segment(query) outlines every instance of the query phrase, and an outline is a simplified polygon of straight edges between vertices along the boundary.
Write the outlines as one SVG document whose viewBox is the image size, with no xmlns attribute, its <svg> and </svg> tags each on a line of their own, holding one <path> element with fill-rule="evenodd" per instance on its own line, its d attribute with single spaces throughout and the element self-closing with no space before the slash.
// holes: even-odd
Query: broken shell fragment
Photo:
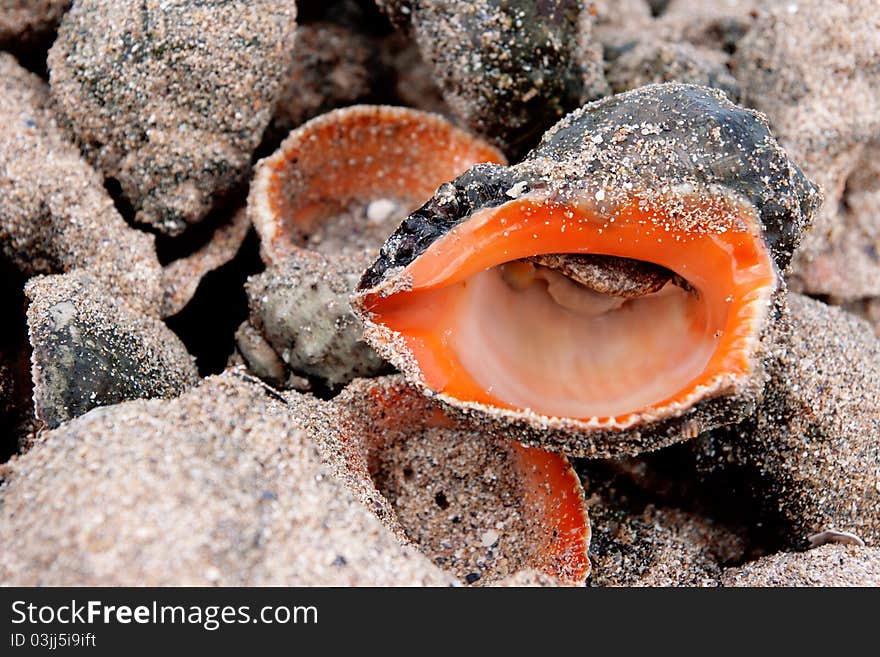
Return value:
<svg viewBox="0 0 880 657">
<path fill-rule="evenodd" d="M 246 320 L 240 325 L 235 334 L 236 346 L 243 363 L 253 375 L 273 386 L 280 388 L 285 387 L 286 372 L 284 364 L 280 357 L 259 331 Z M 230 364 L 236 362 L 232 360 Z"/>
<path fill-rule="evenodd" d="M 524 162 L 514 166 L 479 165 L 439 189 L 435 196 L 400 225 L 362 279 L 354 307 L 365 322 L 367 341 L 423 390 L 490 429 L 513 432 L 522 440 L 575 455 L 606 456 L 636 452 L 693 437 L 709 428 L 738 421 L 751 410 L 764 382 L 759 352 L 781 268 L 785 267 L 820 195 L 776 145 L 761 115 L 732 105 L 720 92 L 689 85 L 652 85 L 587 105 L 559 122 Z M 505 276 L 511 263 L 546 255 L 609 256 L 667 270 L 673 274 L 659 291 L 632 298 L 584 285 L 551 268 L 530 280 L 527 267 Z"/>
<path fill-rule="evenodd" d="M 827 544 L 839 544 L 865 546 L 864 541 L 859 537 L 849 532 L 834 530 L 826 530 L 808 537 L 809 547 L 812 549 Z"/>
<path fill-rule="evenodd" d="M 312 413 L 299 413 L 318 424 L 310 427 L 333 471 L 353 489 L 401 537 L 418 545 L 437 565 L 452 572 L 469 584 L 489 584 L 525 569 L 535 569 L 569 584 L 582 584 L 591 569 L 587 554 L 591 534 L 581 484 L 565 457 L 507 440 L 487 440 L 469 427 L 455 421 L 398 376 L 353 381 L 339 396 Z"/>
<path fill-rule="evenodd" d="M 259 163 L 248 201 L 248 213 L 260 237 L 262 258 L 270 267 L 248 284 L 251 320 L 292 370 L 319 378 L 333 388 L 359 376 L 377 375 L 388 367 L 362 339 L 362 324 L 350 311 L 349 298 L 356 286 L 358 277 L 403 216 L 430 197 L 438 186 L 478 162 L 503 162 L 503 156 L 488 144 L 464 132 L 438 116 L 414 110 L 382 106 L 355 106 L 323 114 L 292 132 L 275 154 Z"/>
</svg>

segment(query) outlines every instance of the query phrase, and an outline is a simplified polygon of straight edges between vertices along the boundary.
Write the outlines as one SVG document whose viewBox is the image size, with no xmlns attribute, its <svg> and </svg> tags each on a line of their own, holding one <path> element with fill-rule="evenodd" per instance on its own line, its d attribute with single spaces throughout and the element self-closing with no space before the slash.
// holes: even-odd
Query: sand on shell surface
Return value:
<svg viewBox="0 0 880 657">
<path fill-rule="evenodd" d="M 13 0 L 0 2 L 0 583 L 23 586 L 596 586 L 635 587 L 880 586 L 880 111 L 880 33 L 877 0 L 540 0 L 335 0 L 328 2 Z M 746 234 L 769 271 L 744 332 L 749 372 L 625 426 L 588 422 L 448 395 L 430 385 L 447 351 L 428 363 L 409 347 L 452 339 L 431 334 L 458 300 L 422 307 L 416 336 L 385 330 L 365 308 L 365 291 L 406 300 L 420 263 L 441 243 L 448 274 L 489 242 L 470 244 L 464 228 L 518 202 L 596 212 L 608 231 L 625 201 L 654 202 L 674 240 Z M 553 252 L 536 249 L 515 260 L 523 277 L 538 270 L 548 291 L 554 276 L 614 306 L 673 287 L 691 301 L 707 298 L 680 270 L 618 254 Z M 513 317 L 487 297 L 486 348 L 495 350 Z M 639 323 L 646 340 L 666 346 L 654 316 Z M 590 348 L 627 358 L 611 332 Z M 509 370 L 541 353 L 506 353 Z M 550 316 L 519 317 L 541 335 Z M 377 140 L 369 149 L 350 139 L 354 127 Z"/>
</svg>

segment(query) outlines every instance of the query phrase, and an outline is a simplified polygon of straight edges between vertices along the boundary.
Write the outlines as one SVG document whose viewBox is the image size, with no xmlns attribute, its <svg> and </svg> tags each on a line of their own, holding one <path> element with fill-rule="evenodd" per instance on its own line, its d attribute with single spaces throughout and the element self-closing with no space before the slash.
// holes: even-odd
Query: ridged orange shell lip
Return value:
<svg viewBox="0 0 880 657">
<path fill-rule="evenodd" d="M 292 250 L 306 245 L 306 238 L 321 222 L 330 221 L 356 203 L 366 204 L 379 199 L 394 200 L 406 209 L 416 208 L 432 195 L 443 182 L 454 178 L 475 163 L 504 163 L 504 156 L 489 144 L 459 129 L 440 116 L 407 108 L 372 105 L 358 105 L 329 112 L 307 122 L 292 132 L 275 153 L 258 164 L 249 200 L 250 214 L 261 239 L 264 256 L 270 262 L 281 258 Z"/>
<path fill-rule="evenodd" d="M 582 584 L 590 574 L 591 568 L 588 553 L 591 537 L 591 532 L 583 489 L 575 472 L 564 456 L 512 442 L 512 448 L 524 486 L 524 504 L 535 520 L 534 525 L 540 528 L 540 534 L 534 538 L 539 542 L 536 557 L 536 566 L 542 571 L 567 583 Z"/>
<path fill-rule="evenodd" d="M 391 331 L 377 333 L 390 341 L 402 339 L 427 388 L 459 402 L 572 419 L 592 428 L 626 428 L 644 421 L 679 415 L 702 399 L 732 391 L 752 373 L 754 353 L 776 282 L 775 267 L 763 239 L 755 210 L 722 197 L 706 199 L 690 196 L 652 205 L 636 197 L 609 216 L 586 204 L 566 204 L 525 198 L 480 211 L 435 242 L 395 279 L 408 281 L 407 289 L 383 296 L 382 291 L 367 294 L 362 302 L 372 322 Z M 535 255 L 552 253 L 605 254 L 656 263 L 680 275 L 697 291 L 644 300 L 582 326 L 565 311 L 554 312 L 550 306 L 526 306 L 490 277 L 498 265 Z M 671 206 L 703 221 L 666 215 Z"/>
</svg>

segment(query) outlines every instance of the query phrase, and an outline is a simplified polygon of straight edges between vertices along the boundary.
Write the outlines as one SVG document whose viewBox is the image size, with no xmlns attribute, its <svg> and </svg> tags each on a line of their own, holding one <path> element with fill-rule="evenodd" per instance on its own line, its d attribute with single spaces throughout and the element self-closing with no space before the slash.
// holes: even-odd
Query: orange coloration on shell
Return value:
<svg viewBox="0 0 880 657">
<path fill-rule="evenodd" d="M 513 442 L 512 447 L 524 487 L 524 502 L 542 533 L 538 538 L 540 545 L 537 552 L 538 567 L 544 572 L 568 583 L 583 583 L 591 571 L 588 553 L 591 535 L 587 509 L 582 487 L 576 474 L 564 456 Z"/>
<path fill-rule="evenodd" d="M 725 393 L 750 374 L 757 339 L 776 280 L 775 267 L 762 238 L 755 211 L 749 207 L 683 198 L 677 204 L 704 218 L 703 227 L 666 216 L 661 208 L 634 200 L 608 219 L 588 207 L 520 199 L 476 213 L 432 245 L 401 274 L 412 282 L 410 289 L 384 296 L 377 292 L 365 295 L 362 302 L 373 323 L 391 329 L 384 339 L 401 336 L 422 377 L 422 383 L 448 400 L 572 419 L 593 428 L 626 428 L 644 421 L 681 414 L 701 399 Z M 598 339 L 577 324 L 581 320 L 565 310 L 559 312 L 565 326 L 553 333 L 553 318 L 507 301 L 496 301 L 507 292 L 487 276 L 499 265 L 538 254 L 583 253 L 617 256 L 658 264 L 682 276 L 697 292 L 689 295 L 675 287 L 675 295 L 643 302 L 656 306 L 635 306 L 605 333 L 596 321 Z M 576 371 L 583 381 L 557 383 L 554 378 L 565 378 L 566 361 L 587 350 L 596 354 Z M 541 332 L 546 325 L 550 336 L 564 344 L 569 353 L 551 354 L 554 344 L 540 344 L 539 336 L 530 341 L 529 333 Z M 482 370 L 496 344 L 515 347 L 499 355 L 497 371 Z M 524 369 L 523 382 L 509 383 L 517 368 Z M 579 330 L 586 331 L 583 344 L 567 336 Z M 589 414 L 567 415 L 567 409 L 597 411 Z M 517 330 L 515 324 L 525 327 L 505 344 L 506 335 Z M 557 370 L 541 361 L 556 358 Z M 621 390 L 619 399 L 612 399 L 608 390 Z M 478 325 L 466 318 L 484 314 Z M 545 379 L 533 383 L 528 377 L 546 375 Z M 644 381 L 652 387 L 633 393 Z M 584 399 L 559 399 L 580 393 Z M 469 339 L 479 346 L 462 348 Z M 630 367 L 626 359 L 639 361 Z M 602 361 L 603 350 L 611 355 Z"/>
<path fill-rule="evenodd" d="M 583 584 L 591 569 L 588 553 L 591 533 L 586 504 L 580 480 L 566 458 L 561 455 L 510 441 L 509 445 L 522 482 L 523 502 L 533 527 L 537 528 L 535 566 L 547 574 L 567 583 Z M 435 407 L 427 420 L 427 426 L 451 429 L 461 427 L 461 423 Z"/>
<path fill-rule="evenodd" d="M 275 154 L 261 162 L 254 180 L 250 203 L 254 205 L 251 214 L 262 241 L 264 254 L 272 260 L 299 245 L 304 234 L 308 234 L 321 222 L 337 215 L 353 203 L 391 198 L 410 210 L 416 208 L 429 198 L 443 182 L 454 178 L 476 163 L 504 163 L 504 156 L 489 144 L 459 129 L 440 116 L 407 108 L 360 105 L 332 111 L 307 122 L 292 132 Z"/>
<path fill-rule="evenodd" d="M 534 543 L 530 566 L 568 584 L 582 585 L 592 570 L 588 555 L 591 536 L 588 510 L 580 480 L 566 457 L 537 448 L 524 446 L 512 440 L 502 440 L 501 444 L 509 451 L 514 469 L 519 478 L 524 516 L 531 530 L 530 540 Z M 422 412 L 414 412 L 409 404 L 415 391 L 408 388 L 395 389 L 389 386 L 376 385 L 367 389 L 366 394 L 371 400 L 374 413 L 370 418 L 369 429 L 358 433 L 357 440 L 365 441 L 367 460 L 372 460 L 374 452 L 384 449 L 383 432 L 409 430 L 416 432 L 428 427 L 470 432 L 474 430 L 426 400 Z"/>
</svg>

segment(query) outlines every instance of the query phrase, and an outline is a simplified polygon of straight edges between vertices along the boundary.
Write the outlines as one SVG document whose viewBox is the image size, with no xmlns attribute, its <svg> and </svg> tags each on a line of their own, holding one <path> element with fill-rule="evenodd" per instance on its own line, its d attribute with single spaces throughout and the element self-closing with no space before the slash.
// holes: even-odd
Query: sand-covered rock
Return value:
<svg viewBox="0 0 880 657">
<path fill-rule="evenodd" d="M 392 19 L 409 27 L 447 102 L 458 118 L 510 154 L 522 153 L 536 142 L 540 134 L 558 118 L 584 101 L 596 98 L 607 92 L 601 61 L 601 48 L 592 34 L 593 16 L 584 3 L 567 0 L 536 2 L 530 0 L 471 2 L 466 0 L 444 1 L 422 0 L 418 2 L 390 2 L 380 3 Z"/>
<path fill-rule="evenodd" d="M 25 275 L 63 272 L 75 267 L 87 269 L 117 294 L 151 313 L 158 314 L 161 301 L 161 268 L 155 254 L 153 237 L 129 227 L 118 213 L 103 186 L 102 179 L 82 158 L 77 149 L 64 138 L 52 115 L 48 88 L 38 77 L 21 68 L 12 56 L 0 53 L 0 251 Z"/>
<path fill-rule="evenodd" d="M 376 47 L 368 37 L 336 23 L 322 21 L 302 25 L 297 28 L 295 46 L 292 52 L 293 62 L 285 78 L 272 123 L 273 129 L 282 134 L 319 114 L 336 108 L 353 104 L 368 97 L 375 82 L 378 55 Z"/>
<path fill-rule="evenodd" d="M 738 468 L 755 498 L 762 501 L 767 517 L 772 519 L 787 545 L 798 548 L 807 547 L 810 537 L 828 530 L 850 532 L 872 547 L 880 542 L 880 356 L 880 342 L 867 323 L 842 310 L 796 294 L 789 296 L 790 317 L 780 320 L 780 336 L 774 349 L 771 377 L 759 409 L 751 420 L 701 440 L 702 462 L 715 462 L 720 469 Z"/>
<path fill-rule="evenodd" d="M 719 51 L 686 43 L 676 43 L 644 39 L 623 52 L 608 63 L 607 79 L 612 91 L 618 93 L 652 83 L 677 82 L 700 85 L 720 89 L 734 102 L 740 102 L 741 91 L 738 83 L 730 73 L 727 67 L 728 56 Z"/>
<path fill-rule="evenodd" d="M 880 295 L 880 217 L 877 196 L 876 154 L 880 137 L 880 113 L 868 109 L 880 106 L 880 14 L 875 0 L 802 0 L 796 3 L 774 3 L 757 18 L 755 25 L 740 42 L 735 56 L 736 74 L 744 89 L 747 103 L 767 113 L 776 136 L 805 172 L 824 188 L 825 204 L 815 219 L 812 231 L 807 234 L 793 267 L 792 287 L 812 293 L 831 294 L 845 299 Z M 850 204 L 850 195 L 863 197 Z"/>
<path fill-rule="evenodd" d="M 94 411 L 44 435 L 37 446 L 11 463 L 0 496 L 0 577 L 6 583 L 22 585 L 444 585 L 452 581 L 412 548 L 404 548 L 323 469 L 315 449 L 283 402 L 260 384 L 231 373 L 210 379 L 176 401 L 137 401 Z"/>
<path fill-rule="evenodd" d="M 729 587 L 829 587 L 880 586 L 880 549 L 838 545 L 828 545 L 805 552 L 793 553 L 785 552 L 767 556 L 738 568 L 732 568 L 725 571 L 722 578 L 722 585 Z"/>
<path fill-rule="evenodd" d="M 51 90 L 59 111 L 87 158 L 108 177 L 118 180 L 123 194 L 136 211 L 136 219 L 173 235 L 203 218 L 215 201 L 242 181 L 249 171 L 251 156 L 271 118 L 289 64 L 295 29 L 295 3 L 270 1 L 209 3 L 184 0 L 142 2 L 133 0 L 82 0 L 65 16 L 49 58 Z"/>
<path fill-rule="evenodd" d="M 71 5 L 71 0 L 0 0 L 0 48 L 33 43 L 52 31 L 56 27 L 62 16 Z"/>
<path fill-rule="evenodd" d="M 52 428 L 97 406 L 106 406 L 132 399 L 175 396 L 197 383 L 198 375 L 194 361 L 180 340 L 158 319 L 138 312 L 85 272 L 74 271 L 63 275 L 36 277 L 27 284 L 26 293 L 30 300 L 27 315 L 32 357 L 35 415 L 42 424 Z"/>
</svg>

